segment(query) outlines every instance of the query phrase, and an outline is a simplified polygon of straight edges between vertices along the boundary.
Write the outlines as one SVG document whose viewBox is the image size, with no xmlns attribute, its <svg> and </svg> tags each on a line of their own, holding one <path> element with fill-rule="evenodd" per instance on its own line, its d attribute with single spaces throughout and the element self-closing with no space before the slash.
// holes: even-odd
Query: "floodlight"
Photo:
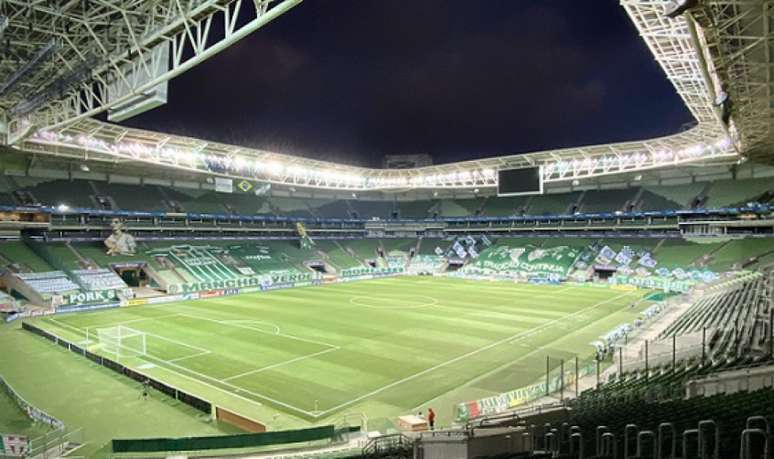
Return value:
<svg viewBox="0 0 774 459">
<path fill-rule="evenodd" d="M 70 207 L 67 205 L 63 203 L 62 203 L 57 206 L 57 210 L 60 212 L 66 212 L 70 210 Z"/>
<path fill-rule="evenodd" d="M 724 91 L 722 89 L 715 99 L 715 106 L 719 107 L 721 114 L 721 119 L 724 124 L 728 125 L 730 118 L 733 106 L 732 102 L 728 94 Z"/>
<path fill-rule="evenodd" d="M 674 0 L 666 6 L 665 10 L 664 15 L 670 18 L 670 19 L 674 19 L 680 16 L 687 11 L 697 6 L 700 0 Z"/>
</svg>

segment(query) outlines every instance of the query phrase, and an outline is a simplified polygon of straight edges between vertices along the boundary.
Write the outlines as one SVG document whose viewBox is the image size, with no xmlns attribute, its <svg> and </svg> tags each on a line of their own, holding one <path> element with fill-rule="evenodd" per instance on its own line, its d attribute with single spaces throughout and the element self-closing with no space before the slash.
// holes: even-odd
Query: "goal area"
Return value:
<svg viewBox="0 0 774 459">
<path fill-rule="evenodd" d="M 119 325 L 114 327 L 96 328 L 87 330 L 87 339 L 91 342 L 97 344 L 102 352 L 114 355 L 119 358 L 124 357 L 130 357 L 143 356 L 147 354 L 147 333 L 125 326 Z"/>
</svg>

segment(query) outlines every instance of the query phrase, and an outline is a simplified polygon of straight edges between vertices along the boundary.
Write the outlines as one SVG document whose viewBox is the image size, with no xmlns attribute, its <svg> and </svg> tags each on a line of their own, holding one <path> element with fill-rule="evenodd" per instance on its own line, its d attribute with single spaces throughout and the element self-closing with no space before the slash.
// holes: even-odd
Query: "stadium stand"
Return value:
<svg viewBox="0 0 774 459">
<path fill-rule="evenodd" d="M 30 249 L 24 241 L 5 241 L 0 243 L 0 260 L 3 264 L 3 267 L 14 272 L 43 272 L 53 270 L 52 266 Z"/>
<path fill-rule="evenodd" d="M 116 183 L 110 183 L 108 188 L 110 195 L 114 200 L 119 209 L 142 211 L 161 211 L 166 210 L 163 204 L 163 198 L 159 192 L 157 187 L 148 185 L 131 185 Z"/>
<path fill-rule="evenodd" d="M 350 214 L 353 218 L 374 219 L 372 218 L 385 219 L 392 218 L 394 212 L 396 212 L 394 201 L 371 201 L 347 200 L 346 202 L 351 210 Z"/>
<path fill-rule="evenodd" d="M 528 207 L 526 212 L 532 215 L 561 214 L 571 213 L 573 204 L 577 202 L 580 197 L 580 192 L 574 192 L 565 194 L 533 196 Z"/>
<path fill-rule="evenodd" d="M 320 218 L 351 218 L 351 210 L 346 201 L 340 200 L 335 201 L 327 201 L 315 202 L 314 205 L 308 203 L 308 211 L 314 216 Z"/>
<path fill-rule="evenodd" d="M 526 212 L 530 199 L 529 197 L 502 197 L 500 198 L 493 198 L 487 199 L 482 210 L 481 214 L 485 216 L 508 216 L 521 215 Z"/>
<path fill-rule="evenodd" d="M 95 291 L 126 288 L 126 284 L 115 272 L 108 269 L 101 268 L 99 269 L 76 270 L 70 271 L 74 281 L 80 285 L 84 290 Z"/>
<path fill-rule="evenodd" d="M 645 186 L 645 190 L 653 195 L 663 198 L 668 202 L 673 202 L 677 205 L 668 207 L 670 209 L 682 209 L 692 207 L 694 201 L 702 192 L 706 185 L 703 183 L 689 183 L 691 184 L 673 185 Z"/>
<path fill-rule="evenodd" d="M 734 268 L 738 269 L 748 267 L 756 262 L 758 257 L 769 255 L 774 252 L 774 241 L 770 238 L 752 238 L 748 239 L 738 239 L 728 241 L 715 251 L 711 253 L 711 259 L 706 265 L 716 271 L 724 271 Z"/>
<path fill-rule="evenodd" d="M 600 212 L 621 211 L 626 210 L 627 204 L 634 204 L 639 189 L 631 189 L 627 190 L 589 190 L 582 193 L 582 197 L 578 202 L 577 212 Z"/>
<path fill-rule="evenodd" d="M 466 203 L 471 200 L 442 200 L 439 204 L 439 213 L 441 217 L 463 217 L 471 215 L 471 212 L 468 207 L 472 207 L 475 212 L 475 203 Z"/>
<path fill-rule="evenodd" d="M 398 210 L 400 218 L 409 219 L 422 219 L 431 218 L 437 205 L 437 201 L 398 201 Z"/>
<path fill-rule="evenodd" d="M 54 294 L 63 294 L 79 290 L 79 286 L 70 280 L 64 272 L 60 271 L 50 271 L 48 272 L 26 273 L 16 273 L 14 276 L 20 280 L 30 288 L 42 295 L 47 296 Z"/>
<path fill-rule="evenodd" d="M 743 205 L 749 202 L 770 200 L 774 191 L 768 178 L 725 180 L 677 185 L 648 185 L 641 188 L 578 191 L 565 193 L 518 197 L 482 197 L 471 199 L 449 199 L 423 200 L 409 199 L 373 201 L 354 199 L 312 199 L 277 196 L 257 196 L 249 192 L 217 193 L 213 191 L 160 186 L 79 180 L 53 180 L 6 176 L 0 183 L 0 205 L 46 205 L 54 207 L 63 204 L 70 207 L 118 210 L 185 212 L 216 214 L 264 215 L 269 214 L 294 217 L 355 218 L 371 219 L 408 218 L 418 219 L 442 217 L 537 215 L 594 212 L 670 210 L 689 208 L 707 208 Z"/>
<path fill-rule="evenodd" d="M 704 204 L 704 208 L 718 208 L 742 204 L 755 200 L 767 191 L 772 190 L 772 180 L 768 178 L 760 179 L 746 179 L 743 183 L 733 180 L 721 180 L 713 182 L 706 193 L 707 198 Z"/>
<path fill-rule="evenodd" d="M 318 255 L 319 255 L 328 262 L 338 271 L 349 268 L 360 267 L 364 265 L 343 245 L 348 241 L 328 240 L 317 240 L 315 244 Z"/>
</svg>

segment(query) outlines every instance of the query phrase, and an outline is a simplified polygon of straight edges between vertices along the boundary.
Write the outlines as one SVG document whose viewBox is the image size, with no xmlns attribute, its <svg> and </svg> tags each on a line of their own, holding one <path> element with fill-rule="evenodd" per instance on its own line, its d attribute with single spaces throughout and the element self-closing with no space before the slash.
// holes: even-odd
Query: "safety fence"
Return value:
<svg viewBox="0 0 774 459">
<path fill-rule="evenodd" d="M 257 433 L 220 436 L 177 438 L 128 439 L 113 439 L 112 444 L 113 453 L 144 453 L 167 452 L 200 451 L 241 449 L 328 440 L 333 441 L 337 434 L 333 425 L 303 429 Z"/>
<path fill-rule="evenodd" d="M 210 402 L 200 398 L 178 388 L 165 383 L 145 374 L 129 368 L 115 361 L 97 354 L 90 352 L 84 348 L 61 338 L 53 334 L 43 330 L 27 322 L 22 322 L 22 329 L 32 332 L 53 342 L 72 352 L 87 358 L 96 363 L 139 382 L 148 382 L 150 386 L 159 391 L 196 409 L 208 414 L 212 414 L 212 405 Z"/>
<path fill-rule="evenodd" d="M 51 415 L 28 402 L 0 375 L 0 389 L 8 395 L 30 419 L 51 429 L 39 436 L 30 438 L 22 436 L 16 437 L 26 439 L 23 456 L 40 459 L 44 459 L 56 457 L 61 457 L 63 453 L 73 450 L 84 443 L 82 429 L 70 430 L 66 428 L 64 422 Z M 2 435 L 0 435 L 0 457 L 17 457 L 18 454 L 7 455 L 8 451 L 4 452 Z"/>
<path fill-rule="evenodd" d="M 574 390 L 579 391 L 576 383 L 579 379 L 596 373 L 598 378 L 601 364 L 597 358 L 564 360 L 546 357 L 546 375 L 535 383 L 493 396 L 461 403 L 456 406 L 456 422 L 466 422 L 477 417 L 498 414 L 508 411 L 552 394 L 559 394 L 562 399 L 566 391 Z"/>
<path fill-rule="evenodd" d="M 37 408 L 25 400 L 21 395 L 17 393 L 7 381 L 0 375 L 0 387 L 20 408 L 28 417 L 37 422 L 47 425 L 54 429 L 59 429 L 64 428 L 64 423 L 60 420 L 42 410 Z"/>
</svg>

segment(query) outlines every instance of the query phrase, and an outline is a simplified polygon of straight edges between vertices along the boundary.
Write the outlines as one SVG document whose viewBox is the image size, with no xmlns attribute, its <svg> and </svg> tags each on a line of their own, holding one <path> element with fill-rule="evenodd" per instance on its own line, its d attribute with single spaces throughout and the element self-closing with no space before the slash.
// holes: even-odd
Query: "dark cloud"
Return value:
<svg viewBox="0 0 774 459">
<path fill-rule="evenodd" d="M 169 104 L 126 123 L 135 126 L 355 164 L 378 165 L 383 154 L 428 152 L 439 162 L 655 136 L 673 132 L 690 117 L 617 1 L 589 3 L 576 0 L 517 1 L 513 0 L 417 0 L 410 2 L 383 0 L 309 0 L 236 45 L 171 82 Z"/>
</svg>

